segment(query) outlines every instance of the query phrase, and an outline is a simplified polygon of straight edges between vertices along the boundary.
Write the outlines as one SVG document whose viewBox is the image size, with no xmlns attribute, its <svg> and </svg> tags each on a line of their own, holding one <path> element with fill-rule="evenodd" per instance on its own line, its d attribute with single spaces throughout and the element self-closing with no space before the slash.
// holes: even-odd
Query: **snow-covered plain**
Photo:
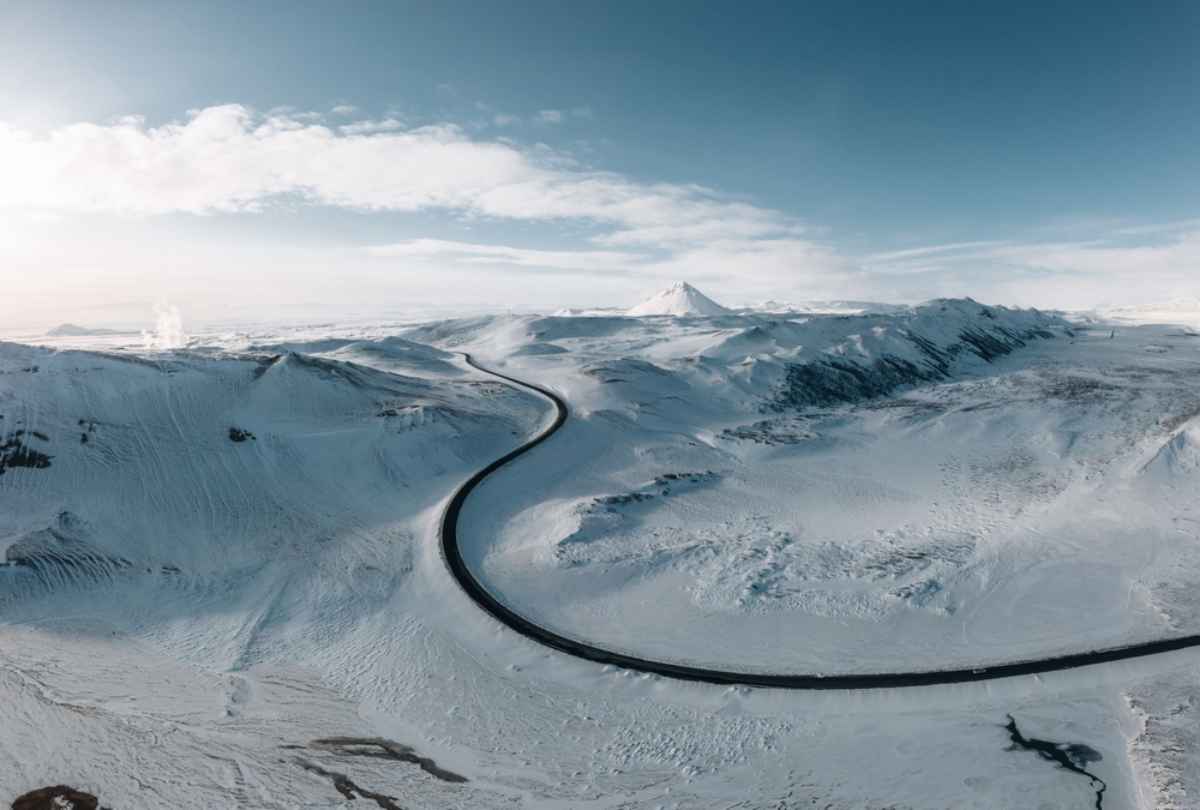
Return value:
<svg viewBox="0 0 1200 810">
<path fill-rule="evenodd" d="M 435 536 L 442 506 L 457 483 L 547 422 L 547 403 L 464 366 L 456 352 L 559 391 L 573 411 L 564 429 L 471 495 L 459 533 L 468 563 L 504 602 L 560 632 L 642 655 L 753 671 L 854 672 L 969 665 L 1192 632 L 1200 625 L 1194 494 L 1200 473 L 1200 340 L 1180 326 L 1087 322 L 954 300 L 914 308 L 862 307 L 852 315 L 774 309 L 637 317 L 504 315 L 414 324 L 308 327 L 194 335 L 177 351 L 145 351 L 136 336 L 69 334 L 0 346 L 0 737 L 0 802 L 46 785 L 69 784 L 113 807 L 923 808 L 1194 807 L 1200 800 L 1194 721 L 1199 653 L 1186 652 L 1050 675 L 952 687 L 812 694 L 684 684 L 573 660 L 514 635 L 480 612 L 446 573 Z M 1019 738 L 1078 744 L 1070 761 L 1102 783 L 1012 743 Z"/>
</svg>

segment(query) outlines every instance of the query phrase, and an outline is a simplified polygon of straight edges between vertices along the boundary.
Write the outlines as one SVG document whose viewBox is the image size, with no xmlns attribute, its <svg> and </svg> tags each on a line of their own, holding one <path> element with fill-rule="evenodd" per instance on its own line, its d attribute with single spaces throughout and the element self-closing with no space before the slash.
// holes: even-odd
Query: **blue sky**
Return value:
<svg viewBox="0 0 1200 810">
<path fill-rule="evenodd" d="M 1200 4 L 1110 4 L 801 3 L 92 3 L 9 3 L 0 12 L 0 165 L 13 180 L 0 197 L 0 259 L 26 289 L 23 318 L 113 318 L 145 308 L 149 296 L 182 300 L 196 319 L 257 315 L 258 309 L 213 292 L 235 283 L 247 299 L 270 295 L 279 315 L 399 312 L 420 305 L 542 307 L 627 303 L 679 276 L 733 303 L 768 297 L 920 298 L 965 294 L 1002 303 L 1073 306 L 1200 295 Z"/>
</svg>

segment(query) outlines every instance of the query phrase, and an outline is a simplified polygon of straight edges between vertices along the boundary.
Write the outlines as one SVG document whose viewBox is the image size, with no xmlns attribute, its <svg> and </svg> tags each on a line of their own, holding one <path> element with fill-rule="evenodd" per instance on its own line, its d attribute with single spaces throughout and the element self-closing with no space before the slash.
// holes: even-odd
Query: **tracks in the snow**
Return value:
<svg viewBox="0 0 1200 810">
<path fill-rule="evenodd" d="M 466 354 L 462 355 L 471 367 L 547 398 L 557 411 L 553 421 L 533 438 L 475 473 L 453 495 L 442 518 L 441 546 L 448 569 L 469 597 L 479 606 L 509 628 L 545 646 L 582 659 L 669 678 L 716 684 L 804 690 L 878 689 L 967 683 L 1046 673 L 1155 655 L 1200 646 L 1200 635 L 1191 635 L 1042 658 L 981 665 L 969 668 L 890 672 L 833 674 L 806 674 L 768 673 L 715 669 L 649 659 L 606 649 L 556 633 L 505 606 L 483 586 L 467 566 L 459 550 L 457 531 L 462 507 L 474 489 L 492 473 L 546 441 L 566 422 L 569 412 L 565 401 L 549 389 L 484 368 Z"/>
</svg>

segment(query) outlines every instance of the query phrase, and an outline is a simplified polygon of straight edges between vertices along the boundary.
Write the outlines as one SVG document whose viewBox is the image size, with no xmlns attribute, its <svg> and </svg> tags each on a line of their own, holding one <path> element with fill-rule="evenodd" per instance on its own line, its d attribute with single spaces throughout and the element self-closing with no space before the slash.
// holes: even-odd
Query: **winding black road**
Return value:
<svg viewBox="0 0 1200 810">
<path fill-rule="evenodd" d="M 803 690 L 837 690 L 911 687 L 965 683 L 1039 674 L 1132 659 L 1200 646 L 1200 635 L 1190 635 L 1050 657 L 984 665 L 972 668 L 845 674 L 775 674 L 715 669 L 654 660 L 617 652 L 561 635 L 513 611 L 488 592 L 466 565 L 458 545 L 457 529 L 463 505 L 474 489 L 492 473 L 547 440 L 566 422 L 569 412 L 565 401 L 549 389 L 496 372 L 477 364 L 469 354 L 462 355 L 473 368 L 539 394 L 551 401 L 557 411 L 553 422 L 533 438 L 475 473 L 454 493 L 442 518 L 441 546 L 448 569 L 469 597 L 478 605 L 509 628 L 541 644 L 567 654 L 599 663 L 676 679 L 717 684 Z"/>
</svg>

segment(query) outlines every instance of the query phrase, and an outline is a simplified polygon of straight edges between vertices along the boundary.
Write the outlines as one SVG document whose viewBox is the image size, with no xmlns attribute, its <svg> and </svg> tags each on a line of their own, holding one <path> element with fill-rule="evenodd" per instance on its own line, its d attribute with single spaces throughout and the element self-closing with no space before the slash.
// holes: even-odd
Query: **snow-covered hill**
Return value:
<svg viewBox="0 0 1200 810">
<path fill-rule="evenodd" d="M 88 337 L 114 335 L 119 335 L 123 333 L 117 330 L 93 327 L 87 327 L 69 323 L 63 323 L 47 331 L 46 335 L 50 337 Z"/>
<path fill-rule="evenodd" d="M 649 316 L 700 317 L 712 317 L 727 314 L 731 311 L 717 303 L 686 282 L 679 281 L 628 310 L 627 314 L 634 317 Z"/>
<path fill-rule="evenodd" d="M 1117 667 L 943 690 L 818 697 L 674 683 L 575 661 L 507 633 L 460 593 L 441 563 L 435 534 L 442 503 L 460 480 L 546 423 L 546 404 L 465 366 L 456 351 L 561 392 L 572 412 L 561 432 L 485 482 L 465 505 L 459 532 L 468 564 L 505 603 L 560 631 L 632 652 L 735 668 L 843 671 L 964 664 L 1093 647 L 1200 627 L 1194 500 L 1200 411 L 1200 344 L 1178 327 L 1076 327 L 1051 313 L 945 300 L 858 312 L 724 311 L 702 317 L 492 315 L 411 325 L 333 326 L 190 335 L 188 351 L 87 351 L 0 344 L 0 760 L 0 802 L 43 785 L 72 784 L 119 808 L 341 807 L 352 796 L 383 807 L 672 807 L 678 810 L 732 806 L 929 807 L 1094 806 L 1095 785 L 1010 744 L 1009 713 L 1027 737 L 1083 745 L 1107 787 L 1104 807 L 1136 806 L 1138 795 L 1173 798 L 1200 773 L 1186 746 L 1187 653 Z"/>
</svg>

